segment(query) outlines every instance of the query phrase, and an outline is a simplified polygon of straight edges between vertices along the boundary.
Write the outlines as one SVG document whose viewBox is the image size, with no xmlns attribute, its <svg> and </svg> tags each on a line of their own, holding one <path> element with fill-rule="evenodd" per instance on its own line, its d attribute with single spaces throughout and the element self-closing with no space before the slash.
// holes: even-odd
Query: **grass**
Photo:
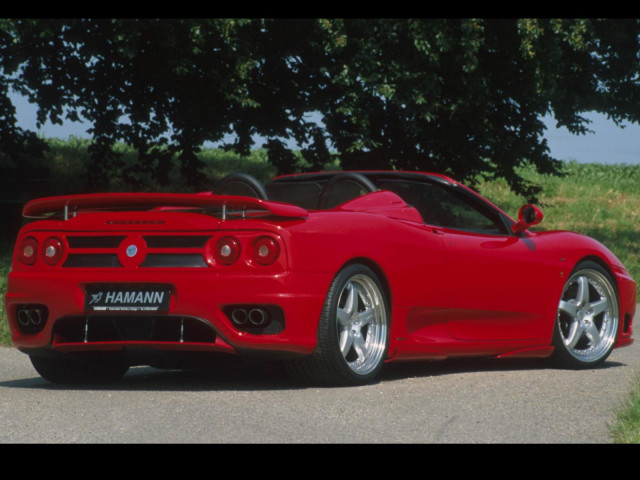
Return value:
<svg viewBox="0 0 640 480">
<path fill-rule="evenodd" d="M 640 280 L 640 199 L 637 189 L 640 184 L 640 166 L 580 164 L 572 162 L 564 164 L 565 176 L 556 177 L 539 174 L 530 169 L 522 169 L 522 176 L 544 186 L 544 191 L 540 196 L 545 218 L 540 228 L 573 230 L 592 236 L 607 246 L 623 262 L 635 280 Z M 67 141 L 52 141 L 48 160 L 52 173 L 52 183 L 56 188 L 55 193 L 72 193 L 81 190 L 87 157 L 86 141 L 74 139 Z M 204 174 L 213 184 L 228 173 L 244 171 L 264 181 L 275 175 L 275 169 L 268 163 L 265 151 L 256 151 L 247 159 L 231 153 L 204 149 L 200 157 L 206 165 Z M 612 440 L 621 443 L 640 443 L 640 378 L 629 398 L 627 405 L 619 412 L 616 424 L 612 429 Z M 478 183 L 477 190 L 514 218 L 525 200 L 512 193 L 504 181 Z M 0 295 L 4 298 L 8 273 L 10 268 L 12 245 L 0 242 Z M 4 310 L 4 302 L 0 304 L 0 345 L 10 345 L 10 336 Z M 126 157 L 133 154 L 123 146 L 122 153 Z M 116 191 L 119 187 L 115 182 L 112 186 Z M 154 188 L 151 181 L 149 188 Z"/>
<path fill-rule="evenodd" d="M 7 286 L 7 277 L 10 270 L 12 251 L 12 245 L 3 242 L 0 246 L 0 327 L 0 345 L 10 345 L 10 334 L 8 325 L 5 319 L 4 298 Z"/>
<path fill-rule="evenodd" d="M 640 444 L 640 376 L 636 381 L 625 405 L 620 410 L 617 415 L 616 422 L 612 430 L 612 436 L 614 443 L 623 444 Z"/>
<path fill-rule="evenodd" d="M 526 178 L 545 187 L 540 197 L 540 205 L 544 213 L 545 217 L 539 228 L 549 230 L 571 230 L 586 234 L 598 240 L 610 249 L 624 264 L 634 279 L 640 279 L 640 196 L 637 189 L 640 184 L 640 165 L 613 165 L 581 164 L 571 162 L 564 165 L 565 177 L 556 177 L 539 174 L 531 170 L 524 169 L 521 174 Z M 519 208 L 526 200 L 512 193 L 504 181 L 480 183 L 477 190 L 515 219 Z"/>
</svg>

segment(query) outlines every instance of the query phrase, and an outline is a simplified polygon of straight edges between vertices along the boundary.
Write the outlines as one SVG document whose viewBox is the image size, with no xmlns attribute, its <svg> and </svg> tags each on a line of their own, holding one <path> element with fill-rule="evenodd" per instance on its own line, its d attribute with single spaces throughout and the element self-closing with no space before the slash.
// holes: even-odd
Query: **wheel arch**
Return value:
<svg viewBox="0 0 640 480">
<path fill-rule="evenodd" d="M 618 279 L 610 265 L 606 260 L 599 256 L 595 255 L 588 255 L 578 259 L 573 266 L 572 271 L 574 271 L 577 266 L 587 261 L 593 262 L 597 264 L 605 270 L 610 276 L 614 283 L 615 288 L 618 295 L 619 295 L 619 290 Z"/>
<path fill-rule="evenodd" d="M 371 269 L 375 273 L 383 288 L 383 292 L 388 303 L 389 310 L 391 311 L 393 300 L 390 284 L 387 276 L 382 267 L 375 261 L 367 257 L 354 257 L 342 265 L 338 270 L 338 272 L 351 265 L 356 264 L 361 264 Z"/>
</svg>

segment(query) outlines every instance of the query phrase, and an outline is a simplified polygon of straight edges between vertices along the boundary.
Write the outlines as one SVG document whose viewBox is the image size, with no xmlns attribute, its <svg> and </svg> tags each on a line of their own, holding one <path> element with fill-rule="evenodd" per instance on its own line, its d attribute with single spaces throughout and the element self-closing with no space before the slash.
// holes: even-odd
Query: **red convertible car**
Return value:
<svg viewBox="0 0 640 480">
<path fill-rule="evenodd" d="M 196 194 L 94 194 L 37 199 L 24 206 L 23 215 L 32 220 L 19 233 L 5 301 L 14 345 L 28 355 L 41 376 L 55 383 L 118 380 L 132 364 L 177 368 L 193 361 L 216 362 L 216 355 L 230 354 L 283 362 L 291 373 L 308 381 L 355 385 L 373 380 L 386 362 L 468 356 L 495 357 L 551 357 L 565 367 L 592 367 L 604 361 L 615 347 L 630 345 L 637 287 L 619 260 L 598 241 L 572 232 L 530 231 L 543 217 L 538 207 L 524 205 L 516 222 L 473 191 L 443 175 L 410 172 L 336 172 L 278 177 L 264 186 L 248 175 L 236 174 L 226 178 L 211 192 Z"/>
</svg>

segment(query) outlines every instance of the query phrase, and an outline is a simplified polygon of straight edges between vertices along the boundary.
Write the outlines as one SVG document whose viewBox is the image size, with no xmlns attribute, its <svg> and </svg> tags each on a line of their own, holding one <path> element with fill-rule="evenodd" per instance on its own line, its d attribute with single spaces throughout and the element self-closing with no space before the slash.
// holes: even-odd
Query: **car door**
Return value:
<svg viewBox="0 0 640 480">
<path fill-rule="evenodd" d="M 498 340 L 529 340 L 546 338 L 557 306 L 560 277 L 554 260 L 549 254 L 545 239 L 540 237 L 520 238 L 513 236 L 486 235 L 452 229 L 442 229 L 443 239 L 447 251 L 449 282 L 449 300 L 451 307 L 447 325 L 450 332 L 456 339 L 481 341 Z"/>
<path fill-rule="evenodd" d="M 482 341 L 532 340 L 546 337 L 556 309 L 562 281 L 552 247 L 543 236 L 532 234 L 515 235 L 510 228 L 510 221 L 489 203 L 459 185 L 438 190 L 436 202 L 430 207 L 439 211 L 431 217 L 438 223 L 432 227 L 442 236 L 447 256 L 449 304 L 450 308 L 447 321 L 447 326 L 452 336 L 460 340 Z"/>
<path fill-rule="evenodd" d="M 445 182 L 387 181 L 379 186 L 394 191 L 420 212 L 425 223 L 424 229 L 441 237 L 446 257 L 447 285 L 447 298 L 440 303 L 436 315 L 446 323 L 449 334 L 459 340 L 478 341 L 530 340 L 548 337 L 555 313 L 563 279 L 559 275 L 558 261 L 545 237 L 532 234 L 515 235 L 511 231 L 511 221 L 491 204 L 462 186 Z M 425 256 L 431 251 L 425 248 Z"/>
</svg>

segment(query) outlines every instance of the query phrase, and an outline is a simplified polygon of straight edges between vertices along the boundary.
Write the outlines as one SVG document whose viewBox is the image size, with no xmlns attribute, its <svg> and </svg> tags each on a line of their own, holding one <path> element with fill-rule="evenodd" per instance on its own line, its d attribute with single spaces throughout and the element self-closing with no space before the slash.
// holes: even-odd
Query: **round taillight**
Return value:
<svg viewBox="0 0 640 480">
<path fill-rule="evenodd" d="M 33 265 L 37 259 L 38 245 L 37 240 L 31 237 L 27 237 L 21 242 L 17 252 L 18 259 L 23 263 L 29 265 Z"/>
<path fill-rule="evenodd" d="M 240 255 L 240 244 L 234 237 L 224 237 L 216 242 L 215 251 L 215 258 L 217 262 L 226 265 L 230 265 L 236 262 Z"/>
<path fill-rule="evenodd" d="M 279 255 L 279 245 L 272 237 L 260 237 L 253 242 L 253 258 L 259 265 L 269 265 L 275 262 Z"/>
<path fill-rule="evenodd" d="M 43 260 L 45 264 L 50 265 L 54 265 L 60 262 L 62 258 L 64 252 L 64 248 L 62 242 L 58 238 L 52 237 L 44 241 L 42 248 L 41 255 Z"/>
</svg>

